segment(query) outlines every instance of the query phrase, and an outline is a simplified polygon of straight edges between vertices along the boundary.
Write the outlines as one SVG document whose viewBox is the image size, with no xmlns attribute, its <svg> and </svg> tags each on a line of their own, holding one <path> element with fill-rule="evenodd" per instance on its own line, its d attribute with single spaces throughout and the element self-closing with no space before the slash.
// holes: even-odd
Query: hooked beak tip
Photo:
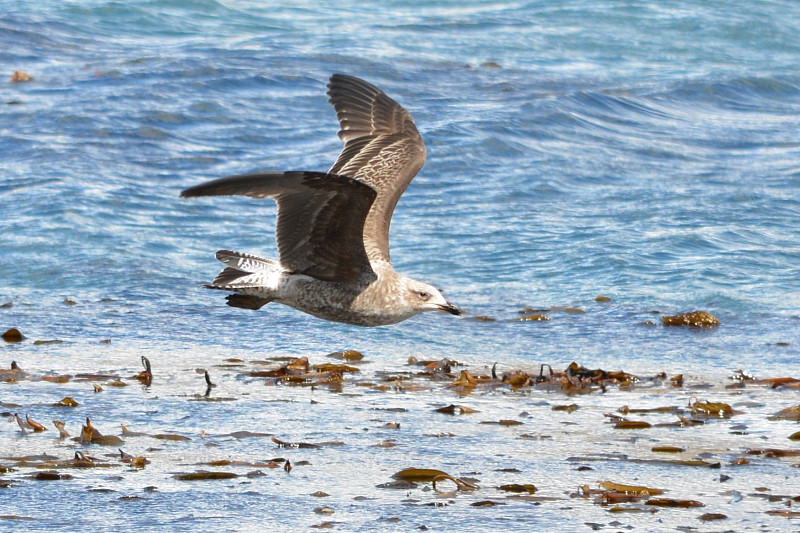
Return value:
<svg viewBox="0 0 800 533">
<path fill-rule="evenodd" d="M 451 314 L 457 316 L 463 315 L 463 311 L 454 305 L 447 303 L 448 304 L 439 306 L 440 310 Z"/>
</svg>

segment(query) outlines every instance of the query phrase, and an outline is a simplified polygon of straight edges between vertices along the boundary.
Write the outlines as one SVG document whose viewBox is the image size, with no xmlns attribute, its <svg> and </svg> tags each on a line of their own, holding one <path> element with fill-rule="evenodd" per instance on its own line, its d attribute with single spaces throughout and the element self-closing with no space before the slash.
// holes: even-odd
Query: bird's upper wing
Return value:
<svg viewBox="0 0 800 533">
<path fill-rule="evenodd" d="M 424 144 L 411 116 L 405 109 L 374 86 L 357 78 L 336 73 L 330 79 L 328 95 L 337 115 L 341 129 L 337 135 L 345 142 L 343 150 L 330 170 L 332 174 L 348 176 L 369 186 L 377 192 L 377 196 L 366 218 L 363 237 L 367 255 L 371 261 L 390 261 L 388 240 L 391 217 L 398 200 L 410 182 L 425 162 L 426 153 Z"/>
<path fill-rule="evenodd" d="M 281 265 L 294 272 L 329 281 L 346 281 L 358 279 L 361 275 L 372 271 L 362 237 L 365 220 L 377 195 L 372 187 L 349 177 L 330 173 L 297 171 L 238 175 L 215 180 L 184 190 L 181 197 L 229 195 L 240 195 L 256 198 L 272 197 L 276 200 L 278 207 L 276 236 Z"/>
</svg>

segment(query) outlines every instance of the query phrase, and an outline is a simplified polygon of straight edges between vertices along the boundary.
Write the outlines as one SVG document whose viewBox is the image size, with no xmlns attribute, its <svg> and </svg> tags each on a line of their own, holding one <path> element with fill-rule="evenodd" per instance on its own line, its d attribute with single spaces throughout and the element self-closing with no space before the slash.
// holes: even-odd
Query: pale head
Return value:
<svg viewBox="0 0 800 533">
<path fill-rule="evenodd" d="M 403 303 L 414 311 L 415 314 L 426 311 L 443 311 L 457 316 L 463 314 L 460 309 L 447 301 L 439 290 L 429 284 L 412 279 L 405 276 L 399 276 L 400 286 L 402 287 Z"/>
</svg>

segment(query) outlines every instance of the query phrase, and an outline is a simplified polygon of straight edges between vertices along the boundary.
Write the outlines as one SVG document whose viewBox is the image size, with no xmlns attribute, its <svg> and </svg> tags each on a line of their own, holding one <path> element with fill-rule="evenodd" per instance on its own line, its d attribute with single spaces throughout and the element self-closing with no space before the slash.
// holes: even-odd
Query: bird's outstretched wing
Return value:
<svg viewBox="0 0 800 533">
<path fill-rule="evenodd" d="M 346 176 L 331 173 L 296 171 L 240 175 L 218 179 L 184 190 L 181 197 L 232 195 L 240 195 L 256 198 L 274 197 L 278 206 L 276 238 L 282 266 L 296 273 L 330 281 L 352 281 L 372 271 L 364 245 L 363 232 L 364 224 L 377 193 L 371 186 Z"/>
<path fill-rule="evenodd" d="M 374 261 L 390 261 L 388 238 L 391 216 L 398 200 L 410 182 L 425 162 L 426 153 L 424 144 L 411 116 L 405 109 L 374 86 L 355 77 L 335 73 L 330 80 L 328 93 L 341 127 L 338 136 L 345 144 L 343 150 L 330 170 L 332 174 L 348 176 L 369 186 L 378 193 L 366 218 L 364 229 L 364 244 L 368 258 Z"/>
</svg>

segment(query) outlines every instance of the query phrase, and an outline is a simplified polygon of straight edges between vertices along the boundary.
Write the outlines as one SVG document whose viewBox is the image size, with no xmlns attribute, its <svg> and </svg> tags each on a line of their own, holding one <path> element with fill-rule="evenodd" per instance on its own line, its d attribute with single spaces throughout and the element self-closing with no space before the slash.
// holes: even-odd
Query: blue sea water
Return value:
<svg viewBox="0 0 800 533">
<path fill-rule="evenodd" d="M 693 1 L 368 2 L 152 1 L 121 2 L 93 0 L 23 2 L 0 0 L 0 305 L 0 329 L 18 327 L 29 340 L 0 347 L 0 363 L 60 372 L 135 367 L 141 353 L 168 369 L 209 366 L 230 357 L 317 356 L 347 348 L 360 350 L 381 365 L 447 357 L 475 364 L 585 366 L 650 373 L 725 374 L 739 368 L 758 375 L 796 375 L 800 372 L 800 6 L 792 1 L 711 2 Z M 391 229 L 392 257 L 397 270 L 442 288 L 450 300 L 469 312 L 465 319 L 427 313 L 395 326 L 371 329 L 328 323 L 272 303 L 256 313 L 224 306 L 223 293 L 201 289 L 220 270 L 213 253 L 222 247 L 274 257 L 274 203 L 243 198 L 179 199 L 181 189 L 224 175 L 270 169 L 327 170 L 340 150 L 335 115 L 325 96 L 327 78 L 335 71 L 363 77 L 409 109 L 428 147 L 428 162 L 399 202 Z M 722 324 L 709 332 L 661 327 L 660 316 L 699 309 L 714 313 Z M 525 307 L 548 310 L 548 322 L 517 322 Z M 16 69 L 35 78 L 28 83 L 10 83 Z M 60 340 L 59 344 L 32 345 L 32 340 Z M 552 309 L 580 308 L 584 314 Z"/>
</svg>

